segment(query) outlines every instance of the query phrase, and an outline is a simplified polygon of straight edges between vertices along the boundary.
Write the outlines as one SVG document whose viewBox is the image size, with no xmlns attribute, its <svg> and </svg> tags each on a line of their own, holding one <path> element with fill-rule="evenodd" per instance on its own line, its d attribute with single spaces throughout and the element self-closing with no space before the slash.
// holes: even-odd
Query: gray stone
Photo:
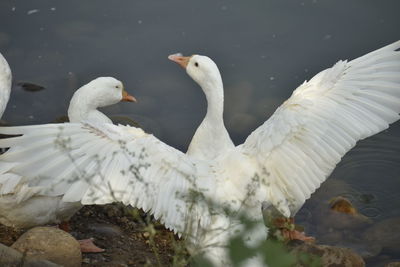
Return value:
<svg viewBox="0 0 400 267">
<path fill-rule="evenodd" d="M 10 247 L 4 245 L 0 243 L 0 266 L 8 267 L 12 267 L 16 266 L 21 267 L 57 267 L 61 266 L 49 261 L 45 260 L 40 260 L 32 259 L 29 257 L 23 255 L 23 254 L 16 250 Z"/>
<path fill-rule="evenodd" d="M 54 263 L 47 260 L 42 260 L 30 259 L 26 261 L 25 261 L 23 265 L 23 267 L 62 267 L 62 265 L 59 265 Z"/>
<path fill-rule="evenodd" d="M 66 267 L 72 267 L 81 266 L 82 257 L 79 243 L 69 234 L 59 229 L 52 227 L 36 227 L 23 234 L 11 247 L 23 253 L 28 257 L 32 259 L 47 260 Z"/>
</svg>

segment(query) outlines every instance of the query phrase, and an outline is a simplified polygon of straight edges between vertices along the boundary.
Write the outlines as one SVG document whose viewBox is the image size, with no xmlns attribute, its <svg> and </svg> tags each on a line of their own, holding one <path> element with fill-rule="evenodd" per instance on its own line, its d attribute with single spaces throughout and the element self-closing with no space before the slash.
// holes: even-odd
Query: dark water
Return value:
<svg viewBox="0 0 400 267">
<path fill-rule="evenodd" d="M 249 133 L 268 118 L 299 84 L 340 59 L 351 59 L 400 39 L 400 2 L 396 0 L 377 1 L 373 0 L 312 0 L 298 1 L 288 0 L 230 1 L 176 1 L 103 1 L 21 1 L 1 0 L 0 5 L 0 50 L 8 60 L 13 70 L 14 86 L 10 102 L 3 119 L 14 125 L 50 122 L 66 113 L 69 100 L 76 88 L 98 76 L 114 76 L 123 81 L 127 90 L 138 98 L 138 104 L 123 103 L 104 109 L 107 115 L 132 118 L 167 143 L 184 150 L 205 113 L 206 103 L 201 91 L 180 68 L 167 60 L 168 55 L 175 52 L 204 54 L 214 58 L 222 73 L 226 91 L 225 112 L 226 125 L 236 144 L 241 143 Z M 332 175 L 334 179 L 342 179 L 351 185 L 351 192 L 345 191 L 356 202 L 363 213 L 377 220 L 400 216 L 400 140 L 400 124 L 396 123 L 388 131 L 362 142 L 346 156 Z M 22 81 L 45 86 L 44 90 L 28 92 L 16 84 Z"/>
</svg>

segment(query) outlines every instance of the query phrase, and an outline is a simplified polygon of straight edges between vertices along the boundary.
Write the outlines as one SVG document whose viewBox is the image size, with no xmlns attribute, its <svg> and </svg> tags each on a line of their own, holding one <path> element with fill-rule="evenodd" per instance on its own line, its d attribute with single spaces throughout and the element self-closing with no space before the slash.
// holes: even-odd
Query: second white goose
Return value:
<svg viewBox="0 0 400 267">
<path fill-rule="evenodd" d="M 0 190 L 0 223 L 9 226 L 20 228 L 28 228 L 40 225 L 60 223 L 67 220 L 78 210 L 83 206 L 79 202 L 66 202 L 62 201 L 62 196 L 41 194 L 40 185 L 43 181 L 39 182 L 37 186 L 33 187 L 29 187 L 24 178 L 15 173 L 8 173 L 0 177 L 0 183 L 2 183 Z M 128 101 L 133 102 L 137 100 L 125 91 L 122 83 L 116 79 L 111 77 L 99 77 L 78 89 L 74 94 L 70 102 L 68 112 L 68 116 L 71 122 L 81 122 L 85 121 L 105 123 L 111 123 L 111 120 L 104 114 L 97 110 L 97 108 L 115 104 L 121 101 Z M 12 157 L 18 161 L 19 156 L 28 156 L 35 157 L 41 154 L 40 145 L 36 142 L 29 144 L 24 144 L 30 148 L 21 154 L 14 154 Z M 0 165 L 0 169 L 14 165 L 10 164 Z M 40 166 L 30 165 L 37 170 Z M 23 142 L 18 144 L 24 146 Z"/>
</svg>

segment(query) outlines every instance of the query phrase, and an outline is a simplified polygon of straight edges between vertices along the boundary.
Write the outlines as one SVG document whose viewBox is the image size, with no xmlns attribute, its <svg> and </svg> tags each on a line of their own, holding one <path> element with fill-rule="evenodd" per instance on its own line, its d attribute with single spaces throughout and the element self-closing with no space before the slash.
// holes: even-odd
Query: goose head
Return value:
<svg viewBox="0 0 400 267">
<path fill-rule="evenodd" d="M 135 98 L 127 93 L 124 88 L 122 82 L 112 77 L 99 77 L 78 89 L 74 94 L 70 102 L 70 105 L 68 111 L 68 116 L 71 122 L 78 122 L 93 117 L 93 114 L 97 114 L 99 118 L 104 118 L 103 120 L 107 122 L 111 120 L 105 118 L 105 115 L 100 113 L 97 108 L 115 104 L 121 101 L 136 102 Z"/>
<path fill-rule="evenodd" d="M 112 77 L 100 77 L 93 80 L 87 84 L 78 89 L 76 93 L 80 92 L 80 97 L 84 97 L 87 103 L 95 108 L 99 107 L 103 107 L 115 104 L 121 101 L 136 102 L 135 98 L 127 93 L 124 88 L 122 82 Z"/>
<path fill-rule="evenodd" d="M 185 69 L 188 75 L 197 83 L 198 83 L 205 93 L 207 97 L 211 94 L 215 94 L 215 91 L 219 91 L 217 95 L 223 95 L 223 88 L 221 76 L 219 70 L 217 66 L 212 59 L 206 56 L 198 55 L 193 55 L 189 57 L 182 56 L 181 54 L 175 54 L 168 57 L 171 61 L 175 62 Z"/>
</svg>

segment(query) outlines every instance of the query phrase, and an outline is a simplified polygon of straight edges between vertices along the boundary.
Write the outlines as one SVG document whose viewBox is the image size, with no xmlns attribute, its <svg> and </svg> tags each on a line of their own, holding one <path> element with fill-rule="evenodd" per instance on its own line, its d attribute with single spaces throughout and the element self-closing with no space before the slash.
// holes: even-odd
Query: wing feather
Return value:
<svg viewBox="0 0 400 267">
<path fill-rule="evenodd" d="M 357 141 L 377 133 L 387 128 L 389 124 L 399 119 L 400 105 L 400 52 L 396 51 L 400 48 L 400 40 L 392 44 L 351 61 L 340 61 L 331 68 L 323 71 L 314 76 L 309 82 L 305 82 L 294 91 L 291 97 L 277 109 L 270 119 L 252 133 L 241 147 L 243 153 L 250 156 L 258 162 L 260 170 L 264 168 L 270 173 L 267 179 L 269 187 L 268 193 L 274 205 L 286 216 L 293 215 L 309 197 L 330 174 L 343 155 L 355 145 Z"/>
<path fill-rule="evenodd" d="M 118 201 L 135 206 L 151 213 L 169 228 L 182 234 L 188 229 L 209 223 L 209 214 L 206 207 L 189 198 L 192 191 L 213 195 L 213 192 L 202 190 L 206 188 L 213 191 L 214 178 L 209 163 L 198 162 L 175 149 L 166 145 L 151 135 L 145 134 L 142 130 L 132 127 L 108 124 L 52 124 L 36 126 L 0 127 L 0 133 L 19 136 L 0 140 L 0 146 L 11 147 L 9 151 L 0 156 L 0 193 L 9 192 L 16 186 L 20 180 L 43 195 L 63 195 L 63 201 L 71 202 L 80 201 L 84 204 L 103 204 Z M 18 176 L 18 181 L 11 176 Z"/>
</svg>

